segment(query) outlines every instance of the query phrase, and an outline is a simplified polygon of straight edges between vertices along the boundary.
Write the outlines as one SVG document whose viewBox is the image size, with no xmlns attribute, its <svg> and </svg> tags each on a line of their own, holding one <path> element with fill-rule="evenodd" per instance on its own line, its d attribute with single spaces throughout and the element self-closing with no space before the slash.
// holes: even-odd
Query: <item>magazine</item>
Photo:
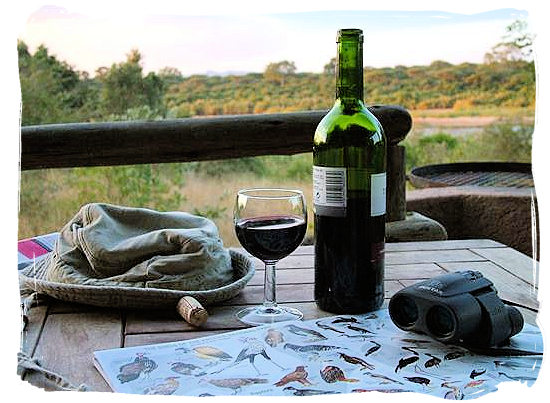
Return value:
<svg viewBox="0 0 550 403">
<path fill-rule="evenodd" d="M 342 315 L 304 321 L 296 321 L 256 327 L 184 341 L 98 351 L 94 352 L 94 364 L 113 390 L 120 393 L 201 396 L 230 395 L 294 395 L 299 396 L 377 391 L 386 393 L 405 392 L 416 392 L 452 399 L 474 398 L 496 390 L 499 382 L 514 381 L 526 382 L 530 386 L 537 378 L 543 355 L 515 357 L 493 357 L 474 354 L 465 348 L 442 344 L 424 335 L 402 331 L 393 324 L 386 308 L 372 313 L 361 315 Z M 537 327 L 526 324 L 521 332 L 512 338 L 509 348 L 542 353 L 542 335 Z"/>
<path fill-rule="evenodd" d="M 18 271 L 30 264 L 35 263 L 44 258 L 54 249 L 55 242 L 59 236 L 59 232 L 56 232 L 47 234 L 21 240 L 18 241 Z"/>
</svg>

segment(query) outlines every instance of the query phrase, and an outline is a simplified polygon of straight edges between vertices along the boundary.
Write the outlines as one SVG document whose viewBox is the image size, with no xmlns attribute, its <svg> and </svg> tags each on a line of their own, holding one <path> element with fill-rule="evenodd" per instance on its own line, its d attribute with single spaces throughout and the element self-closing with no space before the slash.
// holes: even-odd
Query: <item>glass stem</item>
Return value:
<svg viewBox="0 0 550 403">
<path fill-rule="evenodd" d="M 277 307 L 276 299 L 276 281 L 275 266 L 276 262 L 265 262 L 264 287 L 264 300 L 263 304 L 264 308 L 268 309 Z"/>
</svg>

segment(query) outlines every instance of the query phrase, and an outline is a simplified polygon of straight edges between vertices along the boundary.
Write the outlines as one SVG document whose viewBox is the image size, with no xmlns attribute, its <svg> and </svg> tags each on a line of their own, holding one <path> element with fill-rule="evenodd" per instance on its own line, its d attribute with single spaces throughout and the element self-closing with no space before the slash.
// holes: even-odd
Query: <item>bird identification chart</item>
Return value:
<svg viewBox="0 0 550 403">
<path fill-rule="evenodd" d="M 257 327 L 185 341 L 98 351 L 94 352 L 94 364 L 114 391 L 123 393 L 201 396 L 232 395 L 275 395 L 300 396 L 378 391 L 383 393 L 416 392 L 457 400 L 476 398 L 490 392 L 496 392 L 500 382 L 525 382 L 529 387 L 536 380 L 542 360 L 542 335 L 537 327 L 526 324 L 521 332 L 512 338 L 506 349 L 532 355 L 516 356 L 488 356 L 475 354 L 464 348 L 440 343 L 423 335 L 401 331 L 391 321 L 386 309 L 367 314 L 335 316 L 306 321 L 295 321 Z"/>
</svg>

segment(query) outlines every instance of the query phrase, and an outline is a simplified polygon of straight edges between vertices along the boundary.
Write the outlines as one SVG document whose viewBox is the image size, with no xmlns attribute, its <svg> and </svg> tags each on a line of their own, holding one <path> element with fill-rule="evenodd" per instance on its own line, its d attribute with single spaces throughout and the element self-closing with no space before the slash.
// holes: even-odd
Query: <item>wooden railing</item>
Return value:
<svg viewBox="0 0 550 403">
<path fill-rule="evenodd" d="M 288 155 L 312 151 L 313 134 L 318 123 L 327 111 L 312 111 L 292 113 L 225 116 L 173 120 L 94 123 L 78 123 L 25 126 L 21 128 L 21 170 L 94 166 L 107 166 L 152 163 L 183 162 L 245 157 L 265 155 Z M 387 214 L 389 222 L 405 219 L 405 193 L 404 148 L 398 144 L 405 137 L 412 127 L 411 115 L 401 106 L 369 106 L 370 111 L 380 120 L 388 139 L 388 193 Z"/>
</svg>

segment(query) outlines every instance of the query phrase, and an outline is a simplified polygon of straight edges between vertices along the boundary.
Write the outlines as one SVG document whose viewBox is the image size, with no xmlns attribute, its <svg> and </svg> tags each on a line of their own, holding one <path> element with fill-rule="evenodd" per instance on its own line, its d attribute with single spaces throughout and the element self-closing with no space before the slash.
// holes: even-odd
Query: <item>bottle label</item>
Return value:
<svg viewBox="0 0 550 403">
<path fill-rule="evenodd" d="M 345 216 L 346 203 L 347 197 L 347 187 L 346 168 L 313 166 L 313 200 L 316 210 L 316 214 L 328 216 Z"/>
<path fill-rule="evenodd" d="M 372 217 L 380 216 L 386 214 L 386 173 L 372 174 L 370 176 L 366 170 L 352 169 L 348 170 L 340 167 L 329 167 L 313 166 L 313 199 L 316 214 L 324 216 L 342 217 L 346 216 L 347 198 L 347 192 L 348 188 L 357 189 L 361 187 L 368 189 L 370 186 L 370 198 L 371 202 L 370 211 Z M 350 174 L 352 178 L 347 178 Z"/>
<path fill-rule="evenodd" d="M 378 216 L 386 214 L 386 173 L 372 174 L 371 177 L 371 216 Z"/>
</svg>

